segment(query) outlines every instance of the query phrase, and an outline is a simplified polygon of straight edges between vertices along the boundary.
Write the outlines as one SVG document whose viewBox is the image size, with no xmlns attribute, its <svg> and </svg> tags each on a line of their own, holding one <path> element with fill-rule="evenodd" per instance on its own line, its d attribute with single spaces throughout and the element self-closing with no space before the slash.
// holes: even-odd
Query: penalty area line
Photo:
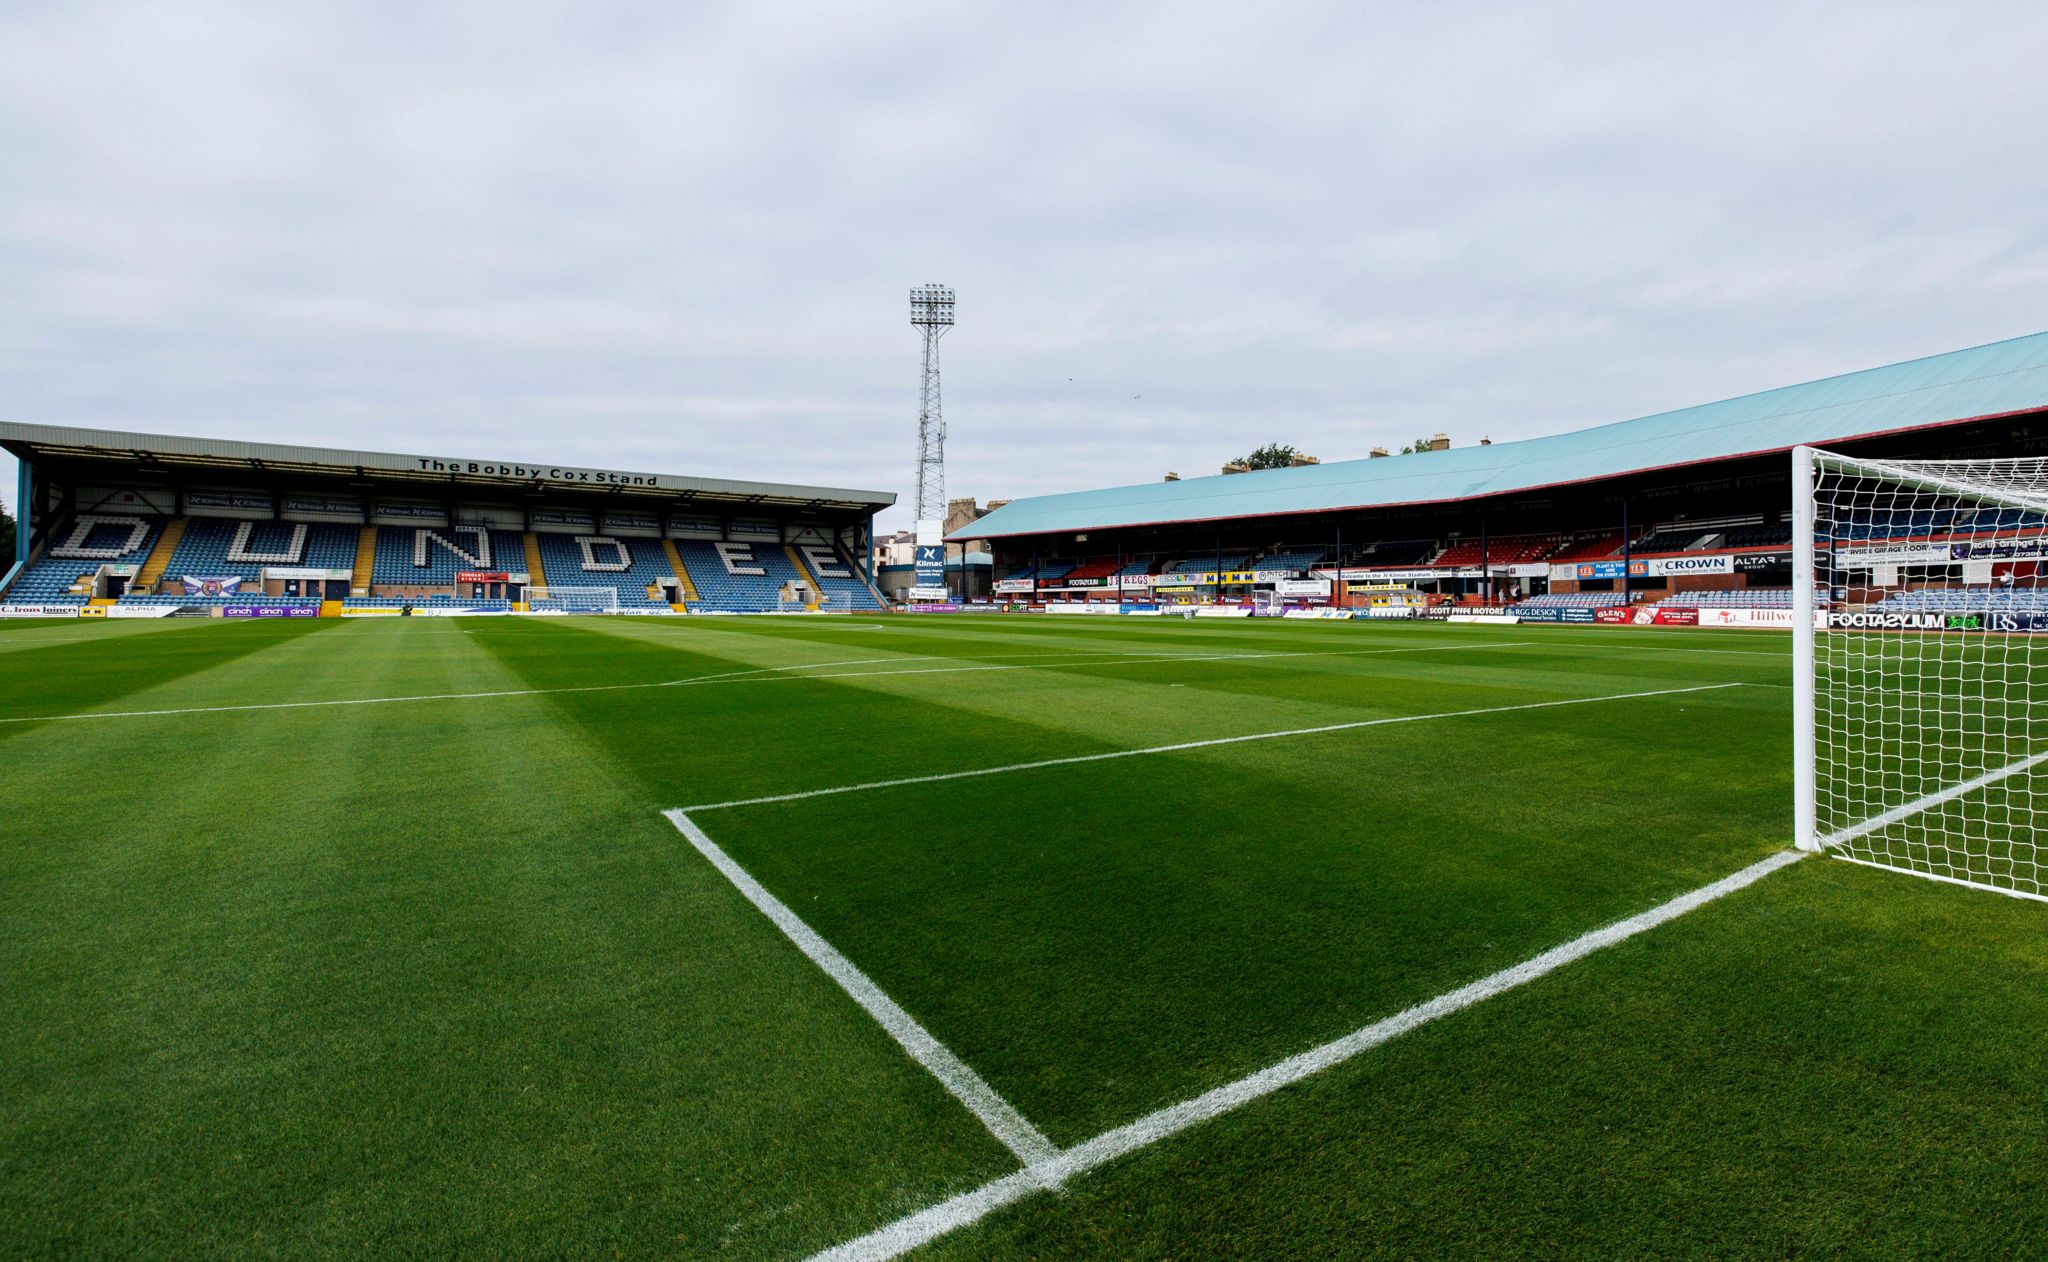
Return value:
<svg viewBox="0 0 2048 1262">
<path fill-rule="evenodd" d="M 1409 723 L 1695 693 L 1750 686 L 1742 681 L 1712 684 L 1411 715 L 1401 715 L 1300 728 L 1237 735 L 1132 749 L 1109 751 L 943 773 L 679 807 L 679 811 L 691 813 L 777 803 L 1055 767 L 1232 745 L 1236 744 L 1349 731 Z"/>
<path fill-rule="evenodd" d="M 1050 1160 L 996 1180 L 812 1256 L 811 1262 L 883 1262 L 973 1223 L 1010 1204 L 1244 1106 L 1439 1019 L 1536 980 L 1589 955 L 1675 919 L 1801 860 L 1808 852 L 1787 849 L 1642 913 L 1590 932 L 1526 960 L 1204 1094 L 1157 1111 L 1059 1153 Z"/>
<path fill-rule="evenodd" d="M 876 985 L 848 959 L 735 862 L 681 810 L 663 813 L 682 835 L 806 956 L 819 966 L 909 1054 L 980 1120 L 1028 1169 L 1041 1167 L 1058 1155 L 1055 1146 L 987 1082 Z"/>
</svg>

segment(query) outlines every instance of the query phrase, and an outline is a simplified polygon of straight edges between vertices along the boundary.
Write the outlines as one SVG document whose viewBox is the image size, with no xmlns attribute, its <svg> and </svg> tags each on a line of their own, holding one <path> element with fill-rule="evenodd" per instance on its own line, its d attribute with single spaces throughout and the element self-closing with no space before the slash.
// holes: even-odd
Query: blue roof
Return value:
<svg viewBox="0 0 2048 1262">
<path fill-rule="evenodd" d="M 1582 482 L 1674 466 L 1756 455 L 1916 428 L 2048 408 L 2048 332 L 1573 432 L 1493 445 L 1024 498 L 1006 504 L 948 537 L 974 539 L 1433 503 Z"/>
</svg>

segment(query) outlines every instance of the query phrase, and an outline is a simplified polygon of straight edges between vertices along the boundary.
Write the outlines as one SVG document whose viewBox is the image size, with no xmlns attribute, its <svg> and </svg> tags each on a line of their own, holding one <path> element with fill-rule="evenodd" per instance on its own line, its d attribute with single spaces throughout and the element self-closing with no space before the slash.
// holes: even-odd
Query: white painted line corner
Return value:
<svg viewBox="0 0 2048 1262">
<path fill-rule="evenodd" d="M 725 853 L 681 810 L 670 810 L 664 814 L 691 844 L 864 1010 L 877 1021 L 892 1038 L 980 1120 L 1029 1170 L 1043 1167 L 1058 1154 L 1054 1145 L 959 1057 L 937 1039 L 843 955 Z"/>
<path fill-rule="evenodd" d="M 1005 1176 L 813 1256 L 812 1262 L 883 1262 L 980 1220 L 996 1210 L 1245 1105 L 1381 1045 L 1422 1026 L 1533 981 L 1589 955 L 1671 921 L 1805 858 L 1807 851 L 1783 850 L 1725 877 L 1631 917 L 1590 932 L 1543 953 L 1194 1098 L 1157 1111 L 1057 1154 L 1047 1163 Z"/>
</svg>

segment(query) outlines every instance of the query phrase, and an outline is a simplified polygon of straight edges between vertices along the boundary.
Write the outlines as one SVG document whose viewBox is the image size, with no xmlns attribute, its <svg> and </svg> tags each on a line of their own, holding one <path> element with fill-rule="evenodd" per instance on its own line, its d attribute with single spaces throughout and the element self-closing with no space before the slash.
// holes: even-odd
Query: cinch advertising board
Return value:
<svg viewBox="0 0 2048 1262">
<path fill-rule="evenodd" d="M 318 606 L 299 606 L 246 604 L 225 606 L 222 610 L 222 616 L 228 618 L 295 618 L 318 617 Z"/>
</svg>

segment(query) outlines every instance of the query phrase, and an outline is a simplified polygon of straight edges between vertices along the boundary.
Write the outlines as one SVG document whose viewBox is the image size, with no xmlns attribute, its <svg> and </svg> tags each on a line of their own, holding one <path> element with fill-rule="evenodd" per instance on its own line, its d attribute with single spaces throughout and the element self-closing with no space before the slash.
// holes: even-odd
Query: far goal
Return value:
<svg viewBox="0 0 2048 1262">
<path fill-rule="evenodd" d="M 590 614 L 616 612 L 619 607 L 617 588 L 612 586 L 580 586 L 535 585 L 522 588 L 522 600 L 529 613 L 577 613 Z"/>
<path fill-rule="evenodd" d="M 2033 682 L 2048 673 L 2048 459 L 1895 461 L 1861 459 L 1800 447 L 1793 452 L 1793 569 L 1795 620 L 1795 829 L 1799 845 L 1853 861 L 2024 898 L 2048 901 L 2048 874 L 2040 842 L 2048 791 L 2048 690 L 2037 698 Z"/>
</svg>

